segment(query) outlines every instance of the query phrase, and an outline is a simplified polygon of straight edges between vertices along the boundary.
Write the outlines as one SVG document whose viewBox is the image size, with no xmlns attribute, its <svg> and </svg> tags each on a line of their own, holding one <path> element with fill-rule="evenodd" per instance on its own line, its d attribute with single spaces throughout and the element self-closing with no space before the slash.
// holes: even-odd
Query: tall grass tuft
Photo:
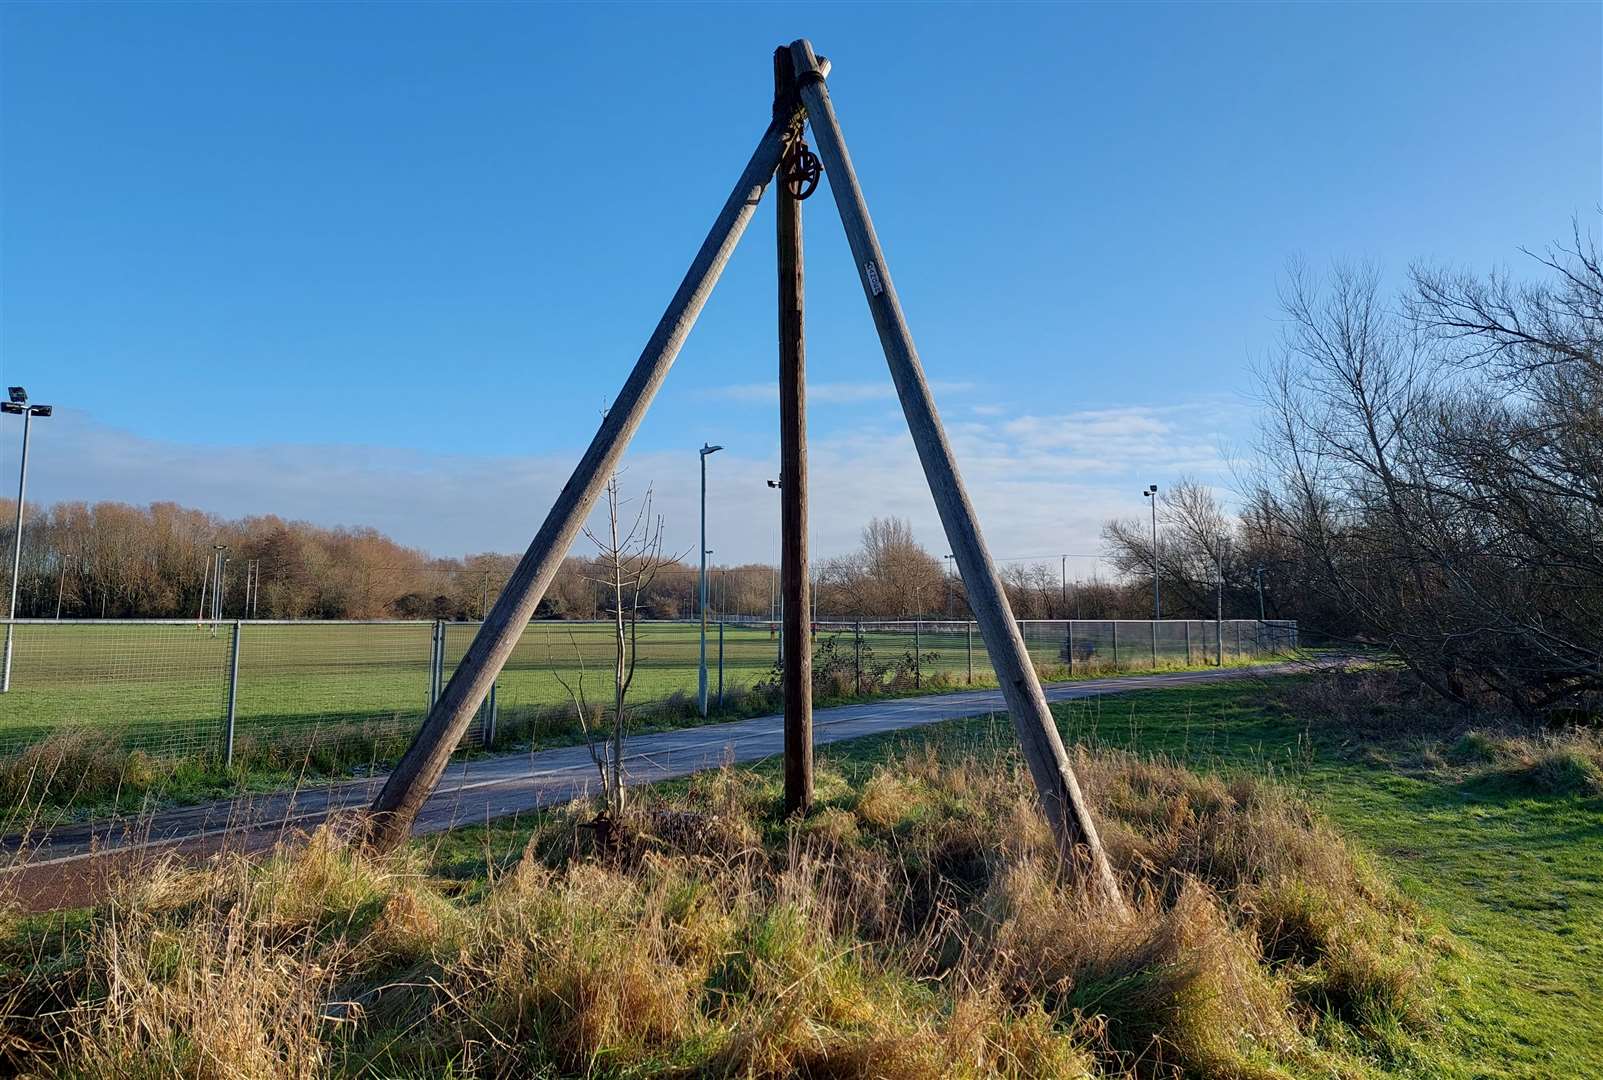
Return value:
<svg viewBox="0 0 1603 1080">
<path fill-rule="evenodd" d="M 50 956 L 22 965 L 32 930 L 12 924 L 0 984 L 16 1070 L 71 1076 L 676 1076 L 897 1078 L 1283 1076 L 1287 1068 L 1333 1075 L 1361 1072 L 1353 1052 L 1428 1022 L 1426 946 L 1411 912 L 1376 871 L 1294 797 L 1263 781 L 1200 776 L 1170 763 L 1120 754 L 1083 755 L 1077 765 L 1101 816 L 1134 912 L 1125 919 L 1091 901 L 1057 859 L 1022 764 L 1000 745 L 916 749 L 867 774 L 819 770 L 820 809 L 803 822 L 779 819 L 777 781 L 734 768 L 698 776 L 677 795 L 646 794 L 606 845 L 597 847 L 582 803 L 549 814 L 518 837 L 515 856 L 488 854 L 477 875 L 440 877 L 421 846 L 379 861 L 354 850 L 328 828 L 256 865 L 231 856 L 195 868 L 162 861 L 124 883 L 112 903 L 54 931 Z"/>
</svg>

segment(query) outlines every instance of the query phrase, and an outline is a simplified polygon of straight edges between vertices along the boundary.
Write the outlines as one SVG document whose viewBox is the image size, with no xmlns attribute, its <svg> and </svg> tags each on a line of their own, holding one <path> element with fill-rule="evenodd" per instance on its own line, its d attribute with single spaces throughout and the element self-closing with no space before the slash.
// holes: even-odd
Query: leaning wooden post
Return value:
<svg viewBox="0 0 1603 1080">
<path fill-rule="evenodd" d="M 1122 894 L 1021 637 L 964 488 L 875 232 L 817 61 L 809 43 L 804 38 L 791 45 L 797 81 L 885 355 L 928 482 L 984 640 L 1060 853 L 1071 866 L 1088 855 L 1094 887 L 1110 905 L 1124 909 Z"/>
<path fill-rule="evenodd" d="M 801 201 L 810 192 L 799 187 L 793 192 L 791 179 L 782 174 L 776 186 L 777 231 L 780 430 L 781 439 L 782 583 L 785 653 L 782 669 L 784 708 L 784 807 L 787 814 L 808 813 L 813 799 L 813 771 L 811 627 L 807 614 L 811 609 L 807 540 L 808 531 L 803 252 Z M 787 123 L 787 153 L 781 166 L 782 173 L 801 164 L 804 114 L 800 111 L 789 50 L 782 47 L 775 52 L 775 120 Z"/>
<path fill-rule="evenodd" d="M 779 162 L 786 124 L 772 120 L 675 294 L 592 441 L 427 718 L 370 809 L 366 838 L 369 845 L 380 850 L 395 847 L 407 837 L 413 820 L 436 785 L 452 753 L 531 618 L 672 365 L 750 219 Z"/>
</svg>

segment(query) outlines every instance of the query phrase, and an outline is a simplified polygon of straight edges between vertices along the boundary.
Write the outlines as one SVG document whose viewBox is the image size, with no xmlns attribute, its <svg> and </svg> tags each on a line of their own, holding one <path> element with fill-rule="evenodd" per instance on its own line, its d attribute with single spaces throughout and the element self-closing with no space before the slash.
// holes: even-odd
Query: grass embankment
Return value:
<svg viewBox="0 0 1603 1080">
<path fill-rule="evenodd" d="M 614 843 L 598 851 L 583 808 L 547 814 L 534 826 L 472 830 L 390 860 L 367 861 L 327 832 L 256 869 L 235 861 L 196 871 L 167 866 L 139 876 L 112 905 L 85 917 L 17 923 L 5 947 L 13 1064 L 81 1076 L 252 1075 L 500 1076 L 505 1075 L 961 1076 L 1312 1075 L 1405 1055 L 1429 1013 L 1422 982 L 1431 951 L 1412 911 L 1361 856 L 1278 786 L 1242 776 L 1229 781 L 1120 753 L 1080 756 L 1115 861 L 1136 903 L 1128 922 L 1066 885 L 1022 767 L 994 728 L 976 728 L 891 753 L 883 742 L 831 760 L 820 772 L 820 808 L 803 824 L 776 820 L 777 786 L 769 773 L 729 769 L 644 798 Z"/>
<path fill-rule="evenodd" d="M 1585 961 L 1599 938 L 1599 754 L 1596 740 L 1534 741 L 1493 733 L 1352 739 L 1347 719 L 1312 721 L 1305 680 L 1145 693 L 1059 709 L 1116 864 L 1136 902 L 1136 918 L 1123 924 L 1064 885 L 1003 720 L 974 720 L 832 747 L 820 755 L 819 809 L 803 824 L 778 821 L 775 769 L 727 770 L 646 793 L 617 845 L 598 851 L 585 807 L 451 833 L 387 860 L 367 861 L 328 833 L 257 868 L 241 863 L 144 873 L 101 910 L 12 922 L 2 955 L 12 1064 L 75 1075 L 275 1075 L 1200 1076 L 1583 1076 L 1598 1072 L 1596 975 Z M 1535 887 L 1564 917 L 1533 923 L 1519 907 Z"/>
<path fill-rule="evenodd" d="M 1225 686 L 1147 693 L 1058 708 L 1066 737 L 1094 746 L 1169 755 L 1213 773 L 1273 775 L 1299 791 L 1338 828 L 1377 855 L 1387 873 L 1453 941 L 1439 970 L 1438 1025 L 1413 1064 L 1385 1071 L 1405 1076 L 1551 1078 L 1603 1076 L 1603 734 L 1597 730 L 1539 731 L 1437 708 L 1426 695 L 1406 694 L 1382 671 L 1355 675 L 1277 680 L 1260 689 Z"/>
<path fill-rule="evenodd" d="M 987 718 L 839 745 L 820 753 L 820 807 L 805 824 L 777 821 L 778 782 L 773 767 L 718 773 L 644 794 L 621 843 L 598 852 L 585 808 L 447 834 L 388 860 L 366 861 L 327 834 L 266 864 L 146 872 L 100 910 L 9 922 L 0 954 L 0 1044 L 15 1066 L 73 1076 L 300 1075 L 1176 1076 L 1575 1077 L 1603 1074 L 1603 1000 L 1596 963 L 1603 927 L 1603 745 L 1594 733 L 1530 736 L 1439 715 L 1366 685 L 1369 676 L 1159 691 L 1062 706 L 1058 712 L 1139 915 L 1122 925 L 1063 887 L 1003 719 Z"/>
</svg>

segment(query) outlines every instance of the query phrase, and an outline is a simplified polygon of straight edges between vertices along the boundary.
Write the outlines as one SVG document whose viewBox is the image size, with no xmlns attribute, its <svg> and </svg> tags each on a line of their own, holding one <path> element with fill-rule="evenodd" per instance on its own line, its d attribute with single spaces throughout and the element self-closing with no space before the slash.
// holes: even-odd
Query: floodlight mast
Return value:
<svg viewBox="0 0 1603 1080">
<path fill-rule="evenodd" d="M 707 581 L 707 557 L 709 553 L 706 535 L 706 496 L 707 456 L 724 449 L 721 445 L 714 446 L 705 443 L 699 452 L 700 461 L 700 567 L 698 587 L 699 627 L 698 706 L 700 716 L 704 718 L 708 715 L 707 625 L 708 586 Z"/>
<path fill-rule="evenodd" d="M 8 400 L 0 405 L 0 413 L 23 416 L 22 446 L 19 467 L 19 483 L 14 528 L 13 561 L 10 585 L 10 598 L 4 645 L 3 663 L 0 663 L 0 693 L 10 692 L 15 624 L 17 608 L 25 492 L 31 425 L 33 417 L 51 417 L 54 408 L 49 405 L 29 405 L 27 392 L 20 386 L 8 387 Z"/>
<path fill-rule="evenodd" d="M 1150 500 L 1152 517 L 1152 556 L 1153 578 L 1154 620 L 1161 619 L 1161 607 L 1159 573 L 1158 535 L 1156 521 L 1156 511 L 1158 488 L 1157 484 L 1150 484 L 1142 493 L 1144 497 Z"/>
</svg>

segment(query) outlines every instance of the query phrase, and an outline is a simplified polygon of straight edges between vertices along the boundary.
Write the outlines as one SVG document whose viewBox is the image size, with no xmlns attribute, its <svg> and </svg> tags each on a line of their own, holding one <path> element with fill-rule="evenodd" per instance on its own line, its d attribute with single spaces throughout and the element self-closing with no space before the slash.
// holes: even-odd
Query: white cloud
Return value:
<svg viewBox="0 0 1603 1080">
<path fill-rule="evenodd" d="M 207 446 L 146 438 L 102 425 L 82 413 L 64 409 L 50 425 L 38 425 L 29 486 L 32 500 L 174 501 L 230 517 L 269 513 L 329 525 L 372 526 L 408 544 L 441 554 L 523 550 L 577 461 L 580 449 L 529 456 L 435 455 L 412 450 L 342 445 Z M 1244 419 L 1237 408 L 1210 401 L 1168 408 L 1138 407 L 1005 417 L 964 410 L 947 427 L 962 474 L 995 558 L 1097 552 L 1102 523 L 1109 517 L 1140 512 L 1139 487 L 1187 473 L 1219 481 L 1230 464 L 1219 449 L 1223 436 Z M 947 549 L 913 444 L 897 416 L 889 414 L 849 429 L 815 435 L 810 441 L 813 544 L 819 558 L 855 547 L 861 526 L 875 514 L 907 517 L 930 550 Z M 778 472 L 777 454 L 747 456 L 730 449 L 709 467 L 709 541 L 718 561 L 772 560 L 777 536 L 778 497 L 765 483 Z M 625 456 L 624 488 L 635 495 L 651 484 L 669 528 L 670 548 L 695 550 L 698 472 L 682 453 L 638 450 Z"/>
</svg>

